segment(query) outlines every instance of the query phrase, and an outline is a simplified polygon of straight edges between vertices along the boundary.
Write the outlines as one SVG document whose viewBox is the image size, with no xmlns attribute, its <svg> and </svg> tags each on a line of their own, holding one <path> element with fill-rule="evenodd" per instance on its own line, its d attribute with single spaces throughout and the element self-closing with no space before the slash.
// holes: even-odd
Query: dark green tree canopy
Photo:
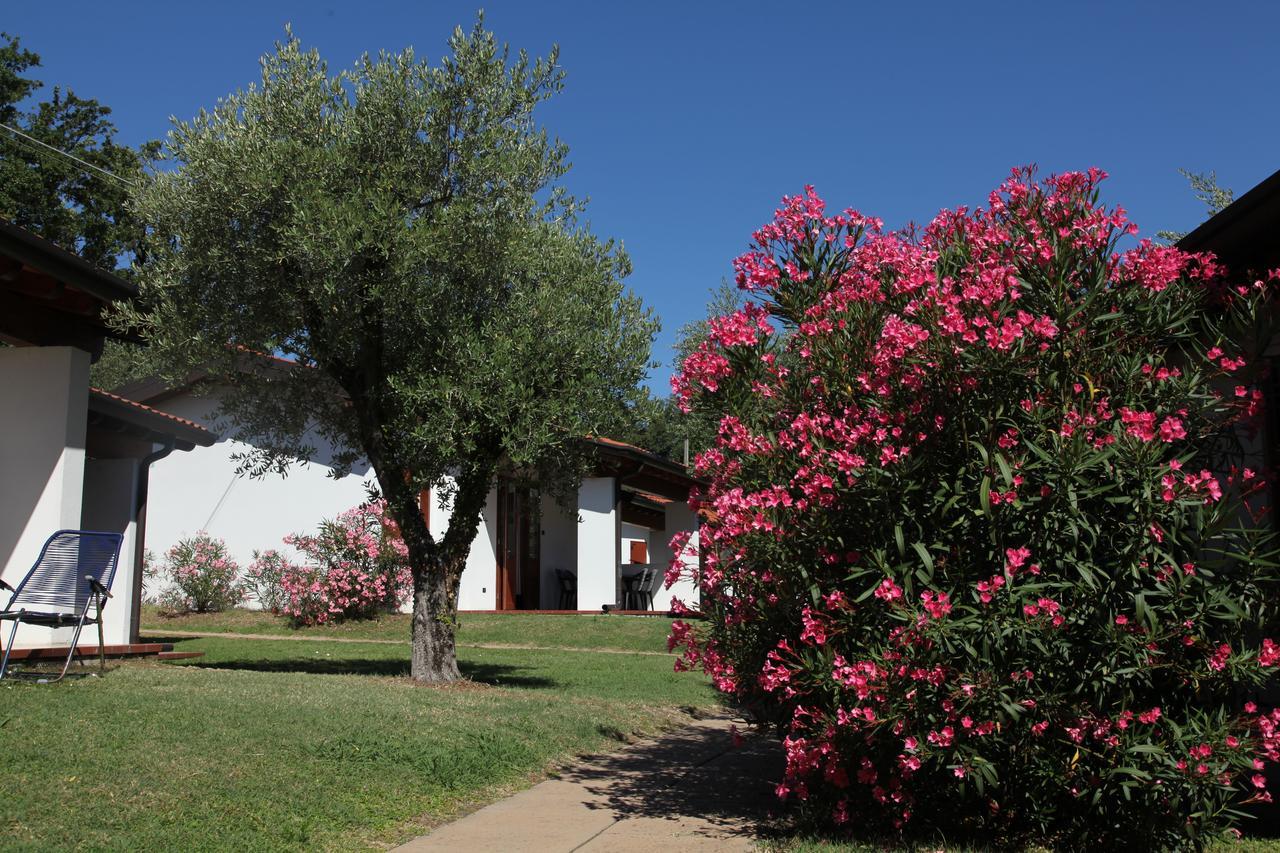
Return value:
<svg viewBox="0 0 1280 853">
<path fill-rule="evenodd" d="M 115 142 L 116 127 L 108 118 L 112 110 L 93 99 L 82 98 L 69 90 L 54 86 L 48 99 L 23 105 L 45 86 L 29 73 L 40 65 L 39 55 L 22 47 L 19 38 L 0 32 L 0 122 L 8 127 L 0 129 L 0 217 L 16 223 L 110 271 L 136 250 L 142 231 L 127 209 L 131 184 L 140 179 L 145 155 L 154 148 L 149 144 L 138 150 Z M 50 148 L 73 156 L 68 158 Z"/>
</svg>

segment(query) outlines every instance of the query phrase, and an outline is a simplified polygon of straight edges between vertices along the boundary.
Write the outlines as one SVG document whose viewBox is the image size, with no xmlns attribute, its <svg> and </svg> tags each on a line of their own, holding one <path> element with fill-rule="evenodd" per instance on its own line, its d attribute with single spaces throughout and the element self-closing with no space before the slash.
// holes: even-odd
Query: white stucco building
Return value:
<svg viewBox="0 0 1280 853">
<path fill-rule="evenodd" d="M 588 440 L 597 460 L 593 474 L 580 485 L 575 506 L 565 508 L 549 497 L 498 486 L 490 492 L 461 582 L 459 610 L 479 611 L 572 609 L 597 612 L 622 606 L 624 584 L 650 564 L 659 574 L 652 601 L 654 611 L 668 611 L 673 596 L 696 607 L 697 587 L 686 581 L 667 591 L 660 580 L 670 561 L 669 540 L 679 530 L 692 530 L 695 549 L 697 517 L 686 505 L 694 481 L 682 466 L 636 447 L 605 439 Z M 252 449 L 218 415 L 220 391 L 197 378 L 176 386 L 150 379 L 121 388 L 121 393 L 171 414 L 209 427 L 221 437 L 213 447 L 187 456 L 171 456 L 154 464 L 151 475 L 153 495 L 147 518 L 150 546 L 157 557 L 179 540 L 203 530 L 226 543 L 231 555 L 243 567 L 252 562 L 254 550 L 289 550 L 281 541 L 286 534 L 313 532 L 321 519 L 330 518 L 366 500 L 376 477 L 366 463 L 344 478 L 332 477 L 332 451 L 319 436 L 312 437 L 318 452 L 311 463 L 293 466 L 287 476 L 250 477 L 236 472 L 236 456 Z M 431 494 L 422 501 L 432 535 L 440 537 L 450 522 L 450 509 Z M 577 598 L 565 609 L 557 570 L 573 574 Z"/>
</svg>

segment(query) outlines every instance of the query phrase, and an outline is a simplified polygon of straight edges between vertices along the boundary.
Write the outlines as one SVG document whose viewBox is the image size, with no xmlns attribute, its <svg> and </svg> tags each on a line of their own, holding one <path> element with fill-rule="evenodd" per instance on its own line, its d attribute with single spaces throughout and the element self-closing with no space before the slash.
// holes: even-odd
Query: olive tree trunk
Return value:
<svg viewBox="0 0 1280 853">
<path fill-rule="evenodd" d="M 414 588 L 411 639 L 411 677 L 416 681 L 436 683 L 449 682 L 462 678 L 456 659 L 456 608 L 459 572 L 438 563 L 424 571 L 414 568 Z"/>
<path fill-rule="evenodd" d="M 448 529 L 438 542 L 432 536 L 421 511 L 418 492 L 407 486 L 406 479 L 379 476 L 390 512 L 401 532 L 413 578 L 413 613 L 411 625 L 411 677 L 416 681 L 428 683 L 446 683 L 462 678 L 456 658 L 457 603 L 462 572 L 479 526 L 480 516 L 489 491 L 492 474 L 491 468 L 481 468 L 459 479 Z"/>
</svg>

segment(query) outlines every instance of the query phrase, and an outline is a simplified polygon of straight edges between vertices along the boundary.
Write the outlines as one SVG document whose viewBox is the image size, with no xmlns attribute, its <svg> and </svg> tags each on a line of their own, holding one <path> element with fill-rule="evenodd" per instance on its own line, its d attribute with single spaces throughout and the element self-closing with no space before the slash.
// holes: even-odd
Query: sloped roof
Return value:
<svg viewBox="0 0 1280 853">
<path fill-rule="evenodd" d="M 89 405 L 90 419 L 97 425 L 105 425 L 157 443 L 162 443 L 172 438 L 177 449 L 190 450 L 197 446 L 210 446 L 216 442 L 216 435 L 193 421 L 155 409 L 137 401 L 96 388 L 89 388 Z"/>
<path fill-rule="evenodd" d="M 130 299 L 138 295 L 137 286 L 86 261 L 72 252 L 58 245 L 6 220 L 0 219 L 0 254 L 19 261 L 25 266 L 84 292 L 104 302 Z"/>
<path fill-rule="evenodd" d="M 1211 251 L 1232 270 L 1241 273 L 1248 271 L 1260 273 L 1280 266 L 1280 171 L 1277 171 L 1185 236 L 1176 244 L 1182 249 L 1193 252 Z"/>
</svg>

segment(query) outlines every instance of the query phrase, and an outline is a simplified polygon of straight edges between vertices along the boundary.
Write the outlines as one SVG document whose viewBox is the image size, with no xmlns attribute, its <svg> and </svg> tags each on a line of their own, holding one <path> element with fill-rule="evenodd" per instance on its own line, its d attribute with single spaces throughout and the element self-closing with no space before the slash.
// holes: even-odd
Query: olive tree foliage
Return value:
<svg viewBox="0 0 1280 853">
<path fill-rule="evenodd" d="M 1234 190 L 1218 185 L 1216 172 L 1198 173 L 1179 168 L 1179 173 L 1186 179 L 1197 199 L 1206 206 L 1207 218 L 1215 215 L 1234 202 L 1235 196 Z M 1189 232 L 1163 230 L 1157 232 L 1157 237 L 1168 243 L 1176 243 Z"/>
<path fill-rule="evenodd" d="M 568 495 L 583 470 L 579 439 L 620 418 L 645 374 L 656 322 L 622 283 L 630 264 L 620 247 L 597 238 L 577 219 L 582 207 L 557 182 L 568 170 L 567 147 L 534 123 L 534 108 L 563 88 L 556 52 L 532 62 L 523 51 L 513 57 L 478 20 L 471 32 L 454 31 L 448 56 L 435 66 L 405 52 L 363 58 L 350 70 L 332 75 L 315 50 L 305 51 L 292 35 L 262 59 L 261 80 L 187 122 L 175 122 L 164 151 L 174 168 L 158 171 L 139 193 L 136 205 L 152 230 L 146 265 L 140 276 L 149 313 L 121 320 L 146 323 L 152 345 L 172 360 L 175 372 L 195 365 L 232 384 L 221 414 L 257 447 L 241 465 L 258 476 L 312 458 L 320 439 L 338 449 L 339 470 L 366 459 L 406 544 L 414 577 L 413 676 L 422 681 L 455 679 L 454 626 L 460 577 L 488 492 L 499 475 Z M 429 487 L 453 508 L 447 531 L 433 537 L 420 513 L 419 493 Z"/>
</svg>

